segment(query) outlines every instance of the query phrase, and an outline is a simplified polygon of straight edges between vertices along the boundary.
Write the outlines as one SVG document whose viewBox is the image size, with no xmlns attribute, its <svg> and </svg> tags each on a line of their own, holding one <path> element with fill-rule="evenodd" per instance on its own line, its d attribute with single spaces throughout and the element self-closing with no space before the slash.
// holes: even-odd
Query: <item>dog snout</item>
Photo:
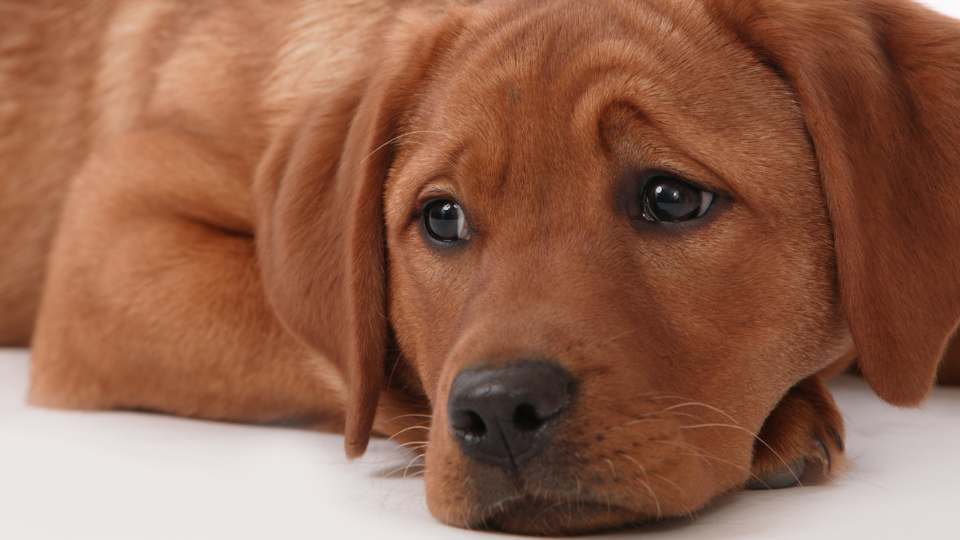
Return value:
<svg viewBox="0 0 960 540">
<path fill-rule="evenodd" d="M 458 374 L 454 380 L 448 403 L 448 413 L 450 429 L 465 455 L 474 460 L 514 471 L 541 452 L 549 441 L 551 428 L 569 407 L 575 391 L 574 378 L 564 369 L 554 362 L 525 360 L 497 368 L 467 369 Z"/>
</svg>

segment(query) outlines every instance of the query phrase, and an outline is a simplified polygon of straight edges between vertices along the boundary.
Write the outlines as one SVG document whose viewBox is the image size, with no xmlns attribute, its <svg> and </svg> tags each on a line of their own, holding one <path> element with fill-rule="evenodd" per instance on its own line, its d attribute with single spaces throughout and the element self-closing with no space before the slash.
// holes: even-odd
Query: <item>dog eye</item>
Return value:
<svg viewBox="0 0 960 540">
<path fill-rule="evenodd" d="M 433 240 L 446 244 L 459 242 L 468 239 L 469 235 L 465 214 L 460 204 L 456 201 L 445 199 L 438 199 L 427 202 L 424 207 L 423 214 L 423 221 L 426 232 Z"/>
<path fill-rule="evenodd" d="M 648 176 L 640 191 L 640 200 L 633 203 L 631 210 L 631 217 L 641 217 L 648 222 L 657 223 L 676 223 L 694 220 L 705 216 L 710 210 L 713 204 L 715 196 L 712 192 L 704 190 L 676 176 L 666 173 L 657 173 Z"/>
</svg>

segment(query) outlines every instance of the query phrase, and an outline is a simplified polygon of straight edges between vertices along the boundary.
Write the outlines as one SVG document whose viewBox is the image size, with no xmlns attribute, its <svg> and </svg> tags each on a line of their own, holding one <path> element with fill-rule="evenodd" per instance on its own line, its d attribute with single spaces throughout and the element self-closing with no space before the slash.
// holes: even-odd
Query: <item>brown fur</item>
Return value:
<svg viewBox="0 0 960 540">
<path fill-rule="evenodd" d="M 534 533 L 578 532 L 694 512 L 719 495 L 806 461 L 807 482 L 831 476 L 843 459 L 842 421 L 821 379 L 856 356 L 869 383 L 888 402 L 911 405 L 923 400 L 939 368 L 943 381 L 960 380 L 958 354 L 946 351 L 960 316 L 960 206 L 960 24 L 903 0 L 442 1 L 274 2 L 220 1 L 156 4 L 116 0 L 78 3 L 0 1 L 0 238 L 0 344 L 33 344 L 32 403 L 57 407 L 147 409 L 203 418 L 265 422 L 294 420 L 343 431 L 349 456 L 362 455 L 371 430 L 422 448 L 430 509 L 447 524 Z M 547 451 L 517 477 L 466 460 L 446 430 L 447 392 L 460 369 L 530 356 L 554 358 L 578 379 L 578 396 Z M 674 170 L 728 196 L 704 221 L 679 228 L 633 227 L 615 204 L 624 171 L 651 167 Z M 475 233 L 468 246 L 445 253 L 427 247 L 417 226 L 420 203 L 441 193 L 465 204 Z"/>
</svg>

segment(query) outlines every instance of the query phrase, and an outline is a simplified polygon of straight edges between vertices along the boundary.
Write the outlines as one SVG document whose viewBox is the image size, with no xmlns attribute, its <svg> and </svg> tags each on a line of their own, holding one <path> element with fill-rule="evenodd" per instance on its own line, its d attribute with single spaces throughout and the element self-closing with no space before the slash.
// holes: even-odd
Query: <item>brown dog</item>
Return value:
<svg viewBox="0 0 960 540">
<path fill-rule="evenodd" d="M 32 403 L 54 407 L 148 409 L 198 417 L 247 421 L 295 420 L 345 430 L 347 454 L 361 455 L 372 429 L 425 451 L 428 503 L 436 516 L 452 525 L 537 533 L 584 531 L 694 512 L 719 495 L 747 484 L 780 486 L 829 476 L 842 456 L 842 422 L 817 373 L 854 355 L 875 392 L 892 403 L 912 406 L 927 395 L 960 316 L 960 24 L 902 0 L 564 0 L 307 2 L 76 2 L 0 0 L 0 312 L 0 344 L 33 344 Z M 941 369 L 944 378 L 960 379 L 960 364 L 951 351 Z"/>
</svg>

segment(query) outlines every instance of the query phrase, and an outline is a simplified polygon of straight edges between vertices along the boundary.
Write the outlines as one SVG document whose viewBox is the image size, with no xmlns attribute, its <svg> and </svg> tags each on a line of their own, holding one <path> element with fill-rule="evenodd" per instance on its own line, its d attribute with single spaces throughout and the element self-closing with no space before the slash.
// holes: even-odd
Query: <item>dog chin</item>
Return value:
<svg viewBox="0 0 960 540">
<path fill-rule="evenodd" d="M 655 520 L 654 516 L 605 502 L 586 500 L 578 500 L 574 496 L 550 498 L 523 496 L 496 503 L 482 512 L 483 516 L 468 528 L 525 535 L 552 536 L 562 535 L 569 536 L 587 533 L 594 533 L 624 528 L 643 524 Z"/>
</svg>

